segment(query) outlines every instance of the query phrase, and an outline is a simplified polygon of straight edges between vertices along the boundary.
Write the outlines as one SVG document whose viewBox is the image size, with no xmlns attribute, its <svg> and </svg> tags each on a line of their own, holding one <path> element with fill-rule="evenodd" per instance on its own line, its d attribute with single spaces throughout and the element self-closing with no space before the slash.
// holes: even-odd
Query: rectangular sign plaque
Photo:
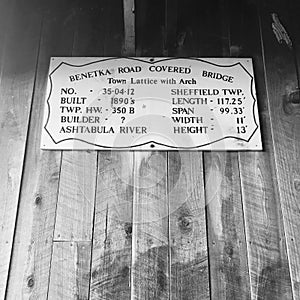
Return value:
<svg viewBox="0 0 300 300">
<path fill-rule="evenodd" d="M 252 61 L 250 58 L 105 58 L 69 58 L 51 58 L 41 144 L 42 149 L 141 150 L 262 150 L 261 136 Z"/>
</svg>

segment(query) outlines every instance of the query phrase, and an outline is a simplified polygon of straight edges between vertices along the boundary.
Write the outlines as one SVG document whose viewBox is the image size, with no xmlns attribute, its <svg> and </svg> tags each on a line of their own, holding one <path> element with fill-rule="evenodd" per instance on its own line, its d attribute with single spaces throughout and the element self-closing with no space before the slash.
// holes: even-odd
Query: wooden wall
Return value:
<svg viewBox="0 0 300 300">
<path fill-rule="evenodd" d="M 110 0 L 0 0 L 0 184 L 0 299 L 176 299 L 181 300 L 218 299 L 300 299 L 300 107 L 299 92 L 300 2 L 296 0 L 212 0 L 208 1 L 184 0 Z M 40 151 L 40 139 L 49 60 L 51 56 L 125 56 L 143 56 L 252 57 L 254 61 L 264 152 L 176 152 Z M 275 12 L 292 40 L 291 44 L 279 24 L 275 26 L 281 33 L 282 40 L 272 32 L 272 23 L 276 22 Z"/>
</svg>

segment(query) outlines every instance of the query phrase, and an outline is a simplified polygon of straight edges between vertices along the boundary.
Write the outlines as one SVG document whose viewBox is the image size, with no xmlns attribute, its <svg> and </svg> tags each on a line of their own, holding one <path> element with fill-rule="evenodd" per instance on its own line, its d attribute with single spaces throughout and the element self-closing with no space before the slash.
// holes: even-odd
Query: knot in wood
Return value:
<svg viewBox="0 0 300 300">
<path fill-rule="evenodd" d="M 232 258 L 233 254 L 234 254 L 234 250 L 232 245 L 230 244 L 228 245 L 226 245 L 224 249 L 225 253 L 230 257 Z"/>
<path fill-rule="evenodd" d="M 35 276 L 31 275 L 27 278 L 27 285 L 30 289 L 31 288 L 34 286 L 34 277 Z"/>
<path fill-rule="evenodd" d="M 99 274 L 98 269 L 96 269 L 92 271 L 92 277 L 93 279 L 97 278 Z"/>
<path fill-rule="evenodd" d="M 287 115 L 298 114 L 300 110 L 300 90 L 298 87 L 296 90 L 292 91 L 288 94 L 283 97 L 283 109 L 284 111 Z"/>
<path fill-rule="evenodd" d="M 128 278 L 129 276 L 130 270 L 128 266 L 124 266 L 121 270 L 121 272 L 120 272 L 122 277 L 124 278 Z"/>
<path fill-rule="evenodd" d="M 42 201 L 42 196 L 40 195 L 36 195 L 35 199 L 35 203 L 36 205 L 40 205 Z"/>
<path fill-rule="evenodd" d="M 300 102 L 300 90 L 298 87 L 297 89 L 291 92 L 288 98 L 288 101 L 292 104 L 298 104 L 299 106 Z"/>
<path fill-rule="evenodd" d="M 299 179 L 295 179 L 294 183 L 294 187 L 297 192 L 300 192 L 300 180 Z"/>
<path fill-rule="evenodd" d="M 180 229 L 183 233 L 188 233 L 192 231 L 193 223 L 192 217 L 188 215 L 182 215 L 184 216 L 180 216 L 178 220 L 178 225 Z"/>
<path fill-rule="evenodd" d="M 125 232 L 127 236 L 127 237 L 131 237 L 132 233 L 132 224 L 128 222 L 126 224 L 125 222 L 124 228 Z"/>
</svg>

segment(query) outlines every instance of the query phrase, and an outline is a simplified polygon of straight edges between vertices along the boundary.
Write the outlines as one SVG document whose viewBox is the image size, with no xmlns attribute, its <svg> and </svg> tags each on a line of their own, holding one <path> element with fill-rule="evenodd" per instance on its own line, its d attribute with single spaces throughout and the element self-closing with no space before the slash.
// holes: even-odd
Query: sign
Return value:
<svg viewBox="0 0 300 300">
<path fill-rule="evenodd" d="M 51 58 L 41 144 L 42 149 L 144 150 L 258 150 L 262 149 L 256 94 L 253 72 L 252 60 L 247 58 L 85 58 L 70 57 L 66 58 Z"/>
</svg>

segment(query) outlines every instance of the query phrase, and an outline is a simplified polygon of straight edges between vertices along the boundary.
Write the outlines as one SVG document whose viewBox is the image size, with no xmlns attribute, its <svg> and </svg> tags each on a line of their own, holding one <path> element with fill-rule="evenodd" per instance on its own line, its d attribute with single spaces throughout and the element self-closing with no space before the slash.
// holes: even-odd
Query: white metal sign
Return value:
<svg viewBox="0 0 300 300">
<path fill-rule="evenodd" d="M 68 149 L 147 150 L 151 149 L 164 150 L 261 150 L 262 146 L 252 60 L 247 58 L 83 58 L 51 58 L 41 144 L 43 149 Z"/>
</svg>

